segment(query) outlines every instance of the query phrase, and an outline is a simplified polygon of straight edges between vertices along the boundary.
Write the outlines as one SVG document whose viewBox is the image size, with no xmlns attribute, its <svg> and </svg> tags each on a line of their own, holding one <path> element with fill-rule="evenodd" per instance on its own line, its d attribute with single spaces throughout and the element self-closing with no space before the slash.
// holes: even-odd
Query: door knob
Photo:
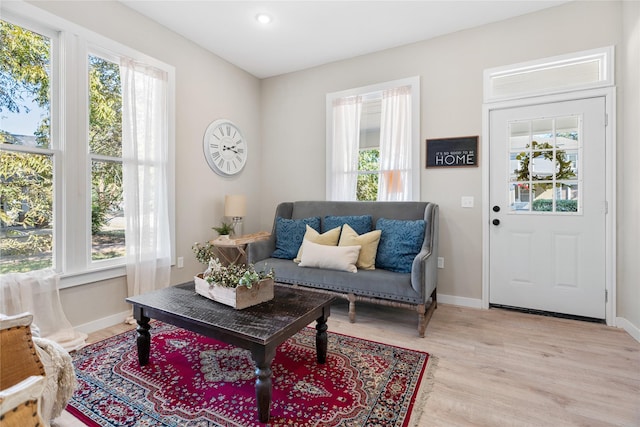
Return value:
<svg viewBox="0 0 640 427">
<path fill-rule="evenodd" d="M 492 224 L 496 226 L 500 224 L 500 220 L 498 219 L 493 219 L 492 222 Z"/>
<path fill-rule="evenodd" d="M 494 208 L 492 208 L 494 212 L 498 212 L 500 211 L 500 207 L 496 205 L 494 206 L 492 207 Z"/>
</svg>

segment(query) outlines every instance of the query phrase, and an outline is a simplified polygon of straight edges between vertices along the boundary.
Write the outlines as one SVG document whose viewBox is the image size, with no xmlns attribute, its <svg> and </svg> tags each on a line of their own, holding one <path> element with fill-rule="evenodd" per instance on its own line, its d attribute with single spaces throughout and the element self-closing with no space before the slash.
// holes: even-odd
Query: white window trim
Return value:
<svg viewBox="0 0 640 427">
<path fill-rule="evenodd" d="M 483 93 L 484 103 L 512 100 L 578 91 L 614 86 L 615 75 L 614 71 L 615 59 L 614 55 L 615 51 L 614 46 L 600 48 L 576 52 L 493 68 L 486 69 L 483 74 Z M 573 84 L 567 83 L 554 87 L 545 87 L 538 89 L 526 89 L 526 83 L 522 91 L 500 95 L 494 92 L 494 82 L 498 79 L 507 77 L 522 76 L 532 82 L 536 79 L 536 73 L 541 73 L 551 70 L 556 70 L 564 68 L 578 66 L 588 62 L 597 62 L 599 73 L 598 80 L 587 83 Z"/>
<path fill-rule="evenodd" d="M 420 174 L 421 170 L 420 145 L 420 76 L 412 77 L 401 79 L 330 93 L 326 94 L 326 180 L 325 189 L 326 199 L 330 200 L 330 179 L 332 171 L 331 164 L 333 143 L 331 139 L 333 132 L 333 101 L 340 98 L 368 94 L 404 86 L 411 86 L 412 110 L 412 158 L 411 175 L 413 191 L 411 197 L 414 201 L 420 201 Z"/>
<path fill-rule="evenodd" d="M 61 275 L 60 289 L 125 276 L 125 262 L 123 258 L 113 262 L 92 262 L 90 242 L 90 209 L 83 205 L 72 206 L 69 200 L 74 193 L 73 186 L 85 184 L 90 186 L 88 167 L 78 168 L 78 164 L 87 165 L 88 149 L 79 149 L 78 144 L 86 147 L 88 131 L 88 90 L 87 55 L 92 52 L 116 56 L 126 56 L 153 66 L 166 72 L 168 76 L 168 140 L 169 210 L 171 241 L 171 264 L 175 264 L 175 67 L 57 16 L 30 4 L 17 2 L 2 2 L 0 11 L 4 19 L 58 40 L 53 43 L 52 59 L 51 139 L 53 152 L 58 154 L 76 145 L 72 158 L 67 154 L 54 156 L 54 170 L 58 171 L 54 179 L 54 201 L 67 199 L 66 203 L 54 203 L 54 264 Z M 71 227 L 84 235 L 72 242 L 67 239 Z M 81 231 L 76 225 L 82 223 L 87 224 Z M 83 116 L 87 119 L 83 122 L 76 119 Z M 75 164 L 73 168 L 65 166 Z"/>
</svg>

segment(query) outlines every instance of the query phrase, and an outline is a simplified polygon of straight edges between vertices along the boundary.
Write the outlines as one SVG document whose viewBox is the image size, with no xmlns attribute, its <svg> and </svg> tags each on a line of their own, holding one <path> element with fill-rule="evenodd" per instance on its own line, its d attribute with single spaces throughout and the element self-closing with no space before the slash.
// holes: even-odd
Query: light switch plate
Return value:
<svg viewBox="0 0 640 427">
<path fill-rule="evenodd" d="M 472 196 L 462 196 L 461 199 L 461 207 L 466 208 L 470 208 L 474 207 L 474 197 Z"/>
</svg>

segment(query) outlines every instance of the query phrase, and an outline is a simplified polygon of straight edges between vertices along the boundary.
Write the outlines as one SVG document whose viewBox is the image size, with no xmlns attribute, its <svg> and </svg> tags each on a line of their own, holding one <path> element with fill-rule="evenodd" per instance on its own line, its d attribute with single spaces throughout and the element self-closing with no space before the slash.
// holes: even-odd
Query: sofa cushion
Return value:
<svg viewBox="0 0 640 427">
<path fill-rule="evenodd" d="M 345 224 L 342 228 L 338 245 L 341 246 L 351 246 L 360 245 L 361 247 L 358 259 L 356 265 L 359 269 L 371 270 L 375 269 L 375 262 L 378 245 L 382 231 L 380 230 L 376 230 L 359 235 L 356 231 L 347 224 Z"/>
<path fill-rule="evenodd" d="M 357 272 L 356 262 L 360 251 L 360 246 L 329 246 L 315 243 L 305 239 L 302 244 L 303 248 L 302 256 L 299 265 L 301 267 L 313 267 L 352 272 L 353 273 Z"/>
<path fill-rule="evenodd" d="M 313 217 L 298 219 L 289 219 L 278 217 L 276 219 L 276 235 L 275 250 L 271 257 L 291 260 L 295 258 L 302 243 L 306 230 L 306 225 L 310 226 L 317 231 L 320 232 L 320 217 Z"/>
<path fill-rule="evenodd" d="M 306 231 L 302 241 L 307 240 L 318 244 L 332 246 L 336 246 L 340 237 L 341 231 L 341 227 L 337 227 L 325 232 L 321 234 L 317 231 L 312 228 L 307 224 L 306 227 Z M 300 262 L 303 250 L 304 244 L 302 244 L 298 252 L 294 262 Z"/>
<path fill-rule="evenodd" d="M 343 224 L 347 224 L 359 234 L 363 234 L 372 231 L 372 215 L 359 215 L 337 216 L 329 216 L 325 216 L 323 220 L 323 230 L 327 230 L 342 226 Z"/>
<path fill-rule="evenodd" d="M 421 249 L 424 240 L 425 224 L 425 220 L 399 220 L 380 218 L 376 224 L 376 229 L 381 231 L 381 235 L 376 258 L 376 267 L 402 273 L 410 273 L 411 271 L 413 260 Z"/>
</svg>

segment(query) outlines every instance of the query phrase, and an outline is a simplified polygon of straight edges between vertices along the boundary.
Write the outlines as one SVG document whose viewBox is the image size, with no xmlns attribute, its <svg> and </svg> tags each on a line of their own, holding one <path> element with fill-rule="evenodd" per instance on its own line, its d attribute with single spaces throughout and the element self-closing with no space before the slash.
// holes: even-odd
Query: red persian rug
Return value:
<svg viewBox="0 0 640 427">
<path fill-rule="evenodd" d="M 136 331 L 124 333 L 85 347 L 72 355 L 79 384 L 67 408 L 68 412 L 90 426 L 264 426 L 257 419 L 254 366 L 249 352 L 161 322 L 153 322 L 150 364 L 141 368 L 137 362 Z M 363 426 L 408 426 L 418 389 L 428 364 L 429 354 L 329 332 L 327 364 L 317 365 L 315 347 L 315 329 L 305 328 L 279 347 L 272 364 L 273 384 L 270 426 Z"/>
</svg>

